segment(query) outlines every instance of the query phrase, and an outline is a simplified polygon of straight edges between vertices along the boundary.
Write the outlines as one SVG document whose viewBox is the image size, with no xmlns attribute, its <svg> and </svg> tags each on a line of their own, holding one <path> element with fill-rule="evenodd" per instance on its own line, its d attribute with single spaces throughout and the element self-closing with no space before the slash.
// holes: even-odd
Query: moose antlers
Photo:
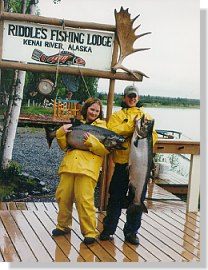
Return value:
<svg viewBox="0 0 208 270">
<path fill-rule="evenodd" d="M 151 48 L 146 48 L 134 49 L 133 46 L 134 42 L 139 38 L 143 36 L 152 33 L 150 32 L 144 33 L 136 36 L 135 32 L 140 26 L 140 25 L 133 29 L 133 24 L 134 22 L 140 15 L 137 16 L 133 19 L 130 18 L 130 14 L 128 12 L 128 7 L 125 11 L 122 6 L 119 12 L 117 12 L 115 8 L 114 12 L 116 21 L 116 25 L 118 42 L 120 49 L 120 53 L 119 58 L 117 64 L 112 67 L 112 70 L 115 71 L 118 69 L 121 69 L 131 74 L 136 78 L 139 79 L 139 78 L 138 74 L 147 77 L 145 74 L 139 71 L 135 70 L 130 70 L 123 66 L 122 63 L 124 59 L 125 58 L 129 55 L 136 52 L 150 49 Z"/>
</svg>

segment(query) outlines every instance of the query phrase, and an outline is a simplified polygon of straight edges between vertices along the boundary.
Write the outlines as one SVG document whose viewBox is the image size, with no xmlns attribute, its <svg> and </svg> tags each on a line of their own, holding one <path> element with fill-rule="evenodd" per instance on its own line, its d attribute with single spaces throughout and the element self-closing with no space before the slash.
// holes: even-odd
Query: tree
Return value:
<svg viewBox="0 0 208 270">
<path fill-rule="evenodd" d="M 1 88 L 4 92 L 5 96 L 9 96 L 9 101 L 5 99 L 5 104 L 8 105 L 5 119 L 4 124 L 3 133 L 1 141 L 0 156 L 0 168 L 3 169 L 7 168 L 9 166 L 9 162 L 12 158 L 12 154 L 15 136 L 22 102 L 24 97 L 28 99 L 32 86 L 34 87 L 37 86 L 39 79 L 45 77 L 50 79 L 55 80 L 55 74 L 46 74 L 28 73 L 26 77 L 26 71 L 7 71 L 9 70 L 3 72 L 11 75 L 2 77 Z M 14 12 L 18 13 L 22 12 L 23 13 L 29 12 L 31 14 L 35 14 L 36 10 L 36 6 L 39 1 L 37 0 L 25 0 L 19 1 L 9 0 L 5 0 L 4 3 L 5 3 L 6 11 Z M 78 91 L 74 93 L 72 98 L 82 101 L 90 96 L 94 96 L 96 94 L 98 79 L 94 78 L 82 78 Z M 57 95 L 57 91 L 62 98 L 66 97 L 67 89 L 63 85 L 61 81 L 61 76 L 58 76 L 56 92 L 55 90 L 50 97 L 54 100 Z M 37 100 L 41 102 L 45 97 L 39 94 L 34 97 Z M 24 86 L 27 91 L 23 97 L 23 92 Z M 56 5 L 61 0 L 53 1 Z M 12 91 L 8 91 L 8 86 L 10 85 L 9 89 Z M 13 82 L 11 78 L 12 74 L 13 75 Z M 25 77 L 26 79 L 26 85 L 25 82 Z"/>
<path fill-rule="evenodd" d="M 3 170 L 7 169 L 12 158 L 12 155 L 14 143 L 18 122 L 21 107 L 23 96 L 23 91 L 25 82 L 25 78 L 26 72 L 19 70 L 15 72 L 13 81 L 13 85 L 9 100 L 5 119 L 4 120 L 4 125 L 2 137 L 1 141 L 0 162 L 0 169 Z M 16 2 L 15 0 L 16 6 L 13 1 L 5 1 L 9 9 L 12 6 L 18 9 L 21 8 L 22 13 L 25 13 L 27 9 L 27 5 L 28 1 L 26 0 L 22 0 L 22 2 Z M 35 14 L 35 8 L 38 1 L 36 0 L 30 0 L 28 6 L 31 14 Z"/>
</svg>

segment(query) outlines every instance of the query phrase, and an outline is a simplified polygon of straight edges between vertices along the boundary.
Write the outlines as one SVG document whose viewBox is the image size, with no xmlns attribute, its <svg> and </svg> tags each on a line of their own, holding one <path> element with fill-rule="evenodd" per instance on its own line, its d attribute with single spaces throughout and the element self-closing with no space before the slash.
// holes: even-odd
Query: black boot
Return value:
<svg viewBox="0 0 208 270">
<path fill-rule="evenodd" d="M 92 244 L 97 240 L 95 238 L 91 237 L 85 237 L 83 241 L 86 245 Z"/>
<path fill-rule="evenodd" d="M 136 234 L 137 233 L 130 233 L 126 235 L 125 236 L 125 241 L 130 243 L 134 245 L 139 245 L 139 239 Z"/>
<path fill-rule="evenodd" d="M 59 236 L 64 235 L 70 233 L 70 230 L 67 230 L 65 231 L 57 228 L 52 231 L 52 236 Z"/>
<path fill-rule="evenodd" d="M 113 238 L 107 231 L 103 230 L 100 235 L 99 238 L 101 241 L 113 240 Z"/>
</svg>

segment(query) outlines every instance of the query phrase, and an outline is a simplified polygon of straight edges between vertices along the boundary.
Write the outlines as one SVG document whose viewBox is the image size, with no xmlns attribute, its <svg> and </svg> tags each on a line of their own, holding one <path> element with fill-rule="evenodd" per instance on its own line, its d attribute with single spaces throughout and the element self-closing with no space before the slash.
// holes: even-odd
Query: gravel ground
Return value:
<svg viewBox="0 0 208 270">
<path fill-rule="evenodd" d="M 39 129 L 32 128 L 18 127 L 14 145 L 13 154 L 13 160 L 21 164 L 23 172 L 25 172 L 32 176 L 36 177 L 45 182 L 46 186 L 50 191 L 49 194 L 45 195 L 42 197 L 34 197 L 26 200 L 39 201 L 55 201 L 54 196 L 56 188 L 58 184 L 59 180 L 58 173 L 57 175 L 59 165 L 63 157 L 64 153 L 59 147 L 55 139 L 54 140 L 50 149 L 49 148 L 45 137 L 45 133 L 44 129 L 39 128 Z M 97 207 L 99 194 L 99 190 L 98 185 L 95 191 L 95 204 Z"/>
<path fill-rule="evenodd" d="M 54 195 L 59 179 L 57 174 L 58 168 L 64 153 L 58 146 L 56 140 L 54 140 L 50 149 L 49 148 L 45 137 L 45 133 L 44 129 L 26 128 L 18 127 L 14 145 L 13 154 L 13 160 L 21 164 L 23 172 L 25 172 L 32 176 L 36 177 L 45 182 L 46 186 L 51 192 L 44 198 L 50 200 L 54 200 Z"/>
</svg>

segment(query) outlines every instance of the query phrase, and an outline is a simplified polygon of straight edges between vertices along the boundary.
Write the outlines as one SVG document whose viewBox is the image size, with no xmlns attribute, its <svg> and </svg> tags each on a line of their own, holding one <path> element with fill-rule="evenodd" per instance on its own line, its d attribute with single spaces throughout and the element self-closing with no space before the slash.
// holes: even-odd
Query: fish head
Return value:
<svg viewBox="0 0 208 270">
<path fill-rule="evenodd" d="M 74 65 L 85 66 L 86 63 L 84 59 L 80 57 L 75 56 L 73 59 L 73 63 Z"/>
<path fill-rule="evenodd" d="M 135 131 L 136 132 L 134 132 L 137 138 L 140 139 L 146 138 L 150 136 L 152 136 L 153 129 L 154 123 L 154 119 L 150 120 L 149 120 L 143 115 L 140 119 L 136 120 Z"/>
<path fill-rule="evenodd" d="M 111 135 L 113 136 L 109 136 L 105 138 L 104 143 L 104 144 L 107 149 L 114 150 L 112 149 L 124 150 L 127 148 L 123 146 L 122 147 L 122 143 L 126 140 L 125 139 L 123 136 L 117 135 Z"/>
</svg>

